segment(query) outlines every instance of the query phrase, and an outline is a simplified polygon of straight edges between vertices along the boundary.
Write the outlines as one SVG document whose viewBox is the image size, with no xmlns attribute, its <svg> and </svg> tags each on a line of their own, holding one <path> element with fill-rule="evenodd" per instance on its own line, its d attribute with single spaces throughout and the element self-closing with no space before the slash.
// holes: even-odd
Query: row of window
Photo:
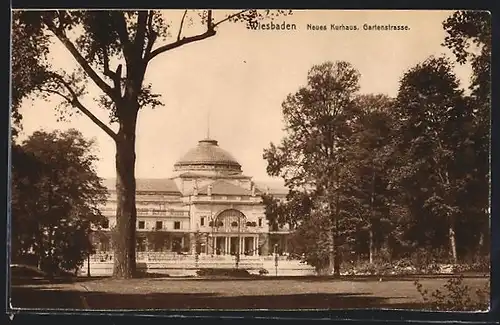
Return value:
<svg viewBox="0 0 500 325">
<path fill-rule="evenodd" d="M 155 225 L 155 229 L 162 230 L 164 225 L 162 221 L 156 221 Z M 145 229 L 145 221 L 141 220 L 139 220 L 137 225 L 138 229 Z M 102 224 L 101 227 L 104 229 L 109 229 L 109 220 L 106 219 Z M 181 222 L 179 221 L 174 221 L 174 229 L 181 229 Z"/>
<path fill-rule="evenodd" d="M 147 213 L 151 212 L 156 213 L 162 213 L 164 214 L 168 212 L 170 214 L 182 215 L 186 213 L 185 211 L 176 211 L 172 209 L 168 209 L 164 207 L 156 208 L 139 208 L 141 207 L 137 208 L 137 212 L 143 212 Z M 116 211 L 116 207 L 114 206 L 106 206 L 108 207 L 104 207 L 100 208 L 101 211 L 106 212 L 112 212 Z M 156 203 L 155 206 L 157 206 Z"/>
<path fill-rule="evenodd" d="M 164 226 L 163 221 L 156 221 L 155 225 L 155 229 L 158 230 L 164 229 Z M 145 229 L 145 221 L 141 220 L 139 220 L 137 225 L 138 229 Z M 174 225 L 173 229 L 181 229 L 181 222 L 179 221 L 174 221 Z"/>
<path fill-rule="evenodd" d="M 223 226 L 223 222 L 221 221 L 218 222 L 216 226 L 213 221 L 211 221 L 207 224 L 211 227 L 214 226 L 221 227 Z M 200 226 L 202 226 L 202 227 L 206 225 L 206 221 L 207 217 L 203 216 L 201 217 L 200 218 Z M 256 227 L 257 225 L 257 223 L 255 222 L 246 222 L 246 226 L 251 227 Z M 263 225 L 263 219 L 259 217 L 258 222 L 258 227 L 262 227 Z M 237 228 L 238 224 L 237 222 L 234 222 L 230 225 Z"/>
<path fill-rule="evenodd" d="M 255 226 L 262 227 L 263 225 L 263 219 L 259 217 L 258 223 L 254 222 L 246 222 L 246 227 L 257 227 Z M 155 229 L 160 230 L 164 228 L 164 224 L 163 221 L 156 221 L 155 225 Z M 207 225 L 211 227 L 214 226 L 220 227 L 224 226 L 223 222 L 219 221 L 215 226 L 213 222 L 214 221 L 210 221 Z M 202 227 L 206 226 L 207 217 L 202 216 L 204 217 L 200 217 L 200 226 Z M 138 229 L 145 229 L 145 221 L 139 220 L 137 225 Z M 174 221 L 174 229 L 181 229 L 181 221 Z M 109 229 L 109 220 L 106 219 L 103 223 L 102 226 L 103 229 Z M 234 222 L 230 225 L 233 227 L 237 227 L 239 223 Z"/>
</svg>

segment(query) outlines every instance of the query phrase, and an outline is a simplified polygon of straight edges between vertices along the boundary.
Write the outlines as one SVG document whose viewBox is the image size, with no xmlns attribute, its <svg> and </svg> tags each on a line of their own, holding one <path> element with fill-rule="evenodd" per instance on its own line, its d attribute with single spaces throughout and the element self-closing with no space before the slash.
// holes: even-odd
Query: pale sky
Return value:
<svg viewBox="0 0 500 325">
<path fill-rule="evenodd" d="M 361 93 L 379 93 L 395 96 L 400 78 L 407 69 L 433 55 L 451 55 L 447 49 L 441 46 L 445 36 L 441 23 L 453 12 L 447 11 L 295 11 L 292 16 L 276 19 L 280 22 L 296 23 L 297 31 L 284 31 L 248 30 L 244 26 L 230 23 L 221 25 L 215 37 L 181 47 L 156 57 L 148 67 L 146 81 L 151 82 L 153 91 L 161 94 L 165 106 L 154 109 L 146 108 L 139 113 L 136 151 L 137 155 L 136 178 L 162 178 L 171 176 L 174 163 L 189 149 L 197 145 L 197 141 L 206 137 L 208 112 L 210 112 L 210 135 L 239 161 L 245 174 L 261 181 L 271 180 L 266 173 L 266 162 L 262 158 L 263 151 L 271 141 L 277 143 L 283 137 L 281 105 L 286 96 L 305 84 L 307 72 L 313 65 L 329 61 L 344 60 L 350 62 L 361 74 Z M 115 177 L 115 148 L 112 140 L 85 116 L 73 116 L 69 122 L 58 122 L 54 109 L 60 98 L 54 97 L 47 101 L 37 100 L 24 102 L 21 111 L 23 115 L 23 138 L 39 129 L 47 130 L 77 128 L 87 137 L 96 139 L 100 161 L 97 166 L 98 174 L 103 177 Z M 360 31 L 307 31 L 307 24 L 334 24 L 359 25 Z M 54 45 L 54 66 L 71 70 L 76 64 L 60 45 Z M 363 23 L 378 24 L 409 25 L 410 31 L 363 31 Z M 455 70 L 466 88 L 470 75 L 470 66 L 457 66 Z M 107 121 L 107 113 L 96 109 L 89 97 L 83 101 L 96 115 Z M 164 14 L 172 19 L 172 26 L 177 26 L 183 11 L 169 11 Z M 197 31 L 193 27 L 184 29 L 186 37 Z M 171 32 L 176 36 L 177 28 Z"/>
</svg>

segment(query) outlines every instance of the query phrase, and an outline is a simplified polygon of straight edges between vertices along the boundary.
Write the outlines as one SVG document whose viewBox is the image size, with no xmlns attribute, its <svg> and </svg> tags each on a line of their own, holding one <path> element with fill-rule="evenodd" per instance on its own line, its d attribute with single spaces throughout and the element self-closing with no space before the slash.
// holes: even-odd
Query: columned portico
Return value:
<svg viewBox="0 0 500 325">
<path fill-rule="evenodd" d="M 253 256 L 258 255 L 259 248 L 258 245 L 258 234 L 243 234 L 239 235 L 235 234 L 213 234 L 209 240 L 211 246 L 215 241 L 215 246 L 214 255 L 235 255 L 238 253 L 241 255 L 248 255 Z"/>
</svg>

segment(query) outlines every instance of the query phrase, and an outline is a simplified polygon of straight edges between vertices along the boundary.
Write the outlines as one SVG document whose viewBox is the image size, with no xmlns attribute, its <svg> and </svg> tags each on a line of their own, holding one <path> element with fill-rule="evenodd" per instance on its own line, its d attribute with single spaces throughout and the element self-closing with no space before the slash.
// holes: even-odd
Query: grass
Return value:
<svg viewBox="0 0 500 325">
<path fill-rule="evenodd" d="M 402 309 L 422 309 L 423 301 L 413 282 L 416 278 L 388 278 L 381 281 L 377 278 L 352 278 L 336 279 L 316 277 L 307 277 L 279 278 L 268 277 L 252 279 L 153 278 L 122 280 L 116 280 L 108 278 L 96 279 L 85 279 L 72 283 L 37 283 L 12 285 L 12 307 L 27 308 L 122 309 L 316 309 L 379 308 Z M 430 291 L 442 287 L 448 278 L 439 278 L 421 278 L 420 282 Z M 489 279 L 485 277 L 469 277 L 464 282 L 474 290 L 483 286 Z"/>
</svg>

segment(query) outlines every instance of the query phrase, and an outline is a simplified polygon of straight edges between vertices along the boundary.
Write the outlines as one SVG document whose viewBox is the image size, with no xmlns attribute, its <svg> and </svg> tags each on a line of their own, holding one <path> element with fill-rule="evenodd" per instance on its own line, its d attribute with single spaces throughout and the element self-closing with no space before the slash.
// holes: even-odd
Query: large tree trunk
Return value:
<svg viewBox="0 0 500 325">
<path fill-rule="evenodd" d="M 136 114 L 130 114 L 134 116 L 121 119 L 120 127 L 116 139 L 116 172 L 117 176 L 116 183 L 117 201 L 116 228 L 117 232 L 115 237 L 113 278 L 130 278 L 134 277 L 136 269 L 136 221 L 137 217 L 136 208 L 136 197 L 135 164 L 136 159 L 135 150 L 135 142 Z"/>
<path fill-rule="evenodd" d="M 375 185 L 375 171 L 373 171 L 372 174 L 371 194 L 370 197 L 370 223 L 369 228 L 370 226 L 369 233 L 369 263 L 373 265 L 374 253 L 374 240 L 373 236 L 374 236 L 373 230 L 374 216 L 374 207 Z M 373 166 L 373 161 L 372 164 Z"/>
<path fill-rule="evenodd" d="M 338 220 L 338 216 L 335 221 L 334 245 L 334 270 L 333 274 L 336 278 L 340 276 L 341 258 L 339 241 L 338 226 L 339 228 Z M 338 208 L 337 211 L 337 216 L 339 215 L 338 212 Z"/>
<path fill-rule="evenodd" d="M 337 166 L 335 172 L 335 185 L 336 189 L 335 194 L 335 206 L 334 231 L 333 239 L 334 247 L 334 271 L 333 273 L 335 277 L 340 276 L 340 269 L 341 263 L 340 252 L 339 245 L 340 247 L 339 238 L 339 229 L 340 207 L 340 173 L 339 166 Z"/>
<path fill-rule="evenodd" d="M 458 260 L 457 255 L 456 239 L 455 228 L 453 222 L 450 222 L 449 228 L 449 232 L 450 248 L 452 259 L 453 263 L 456 264 Z"/>
<path fill-rule="evenodd" d="M 330 230 L 329 251 L 329 260 L 328 273 L 329 275 L 334 274 L 335 268 L 335 262 L 334 264 L 335 256 L 335 248 L 336 250 L 335 243 L 335 230 L 333 225 Z"/>
<path fill-rule="evenodd" d="M 370 224 L 369 235 L 369 263 L 372 264 L 373 264 L 374 251 L 374 247 L 373 230 L 373 223 Z"/>
<path fill-rule="evenodd" d="M 481 232 L 479 238 L 477 247 L 477 251 L 478 255 L 482 256 L 484 251 L 484 233 L 481 228 Z"/>
</svg>

